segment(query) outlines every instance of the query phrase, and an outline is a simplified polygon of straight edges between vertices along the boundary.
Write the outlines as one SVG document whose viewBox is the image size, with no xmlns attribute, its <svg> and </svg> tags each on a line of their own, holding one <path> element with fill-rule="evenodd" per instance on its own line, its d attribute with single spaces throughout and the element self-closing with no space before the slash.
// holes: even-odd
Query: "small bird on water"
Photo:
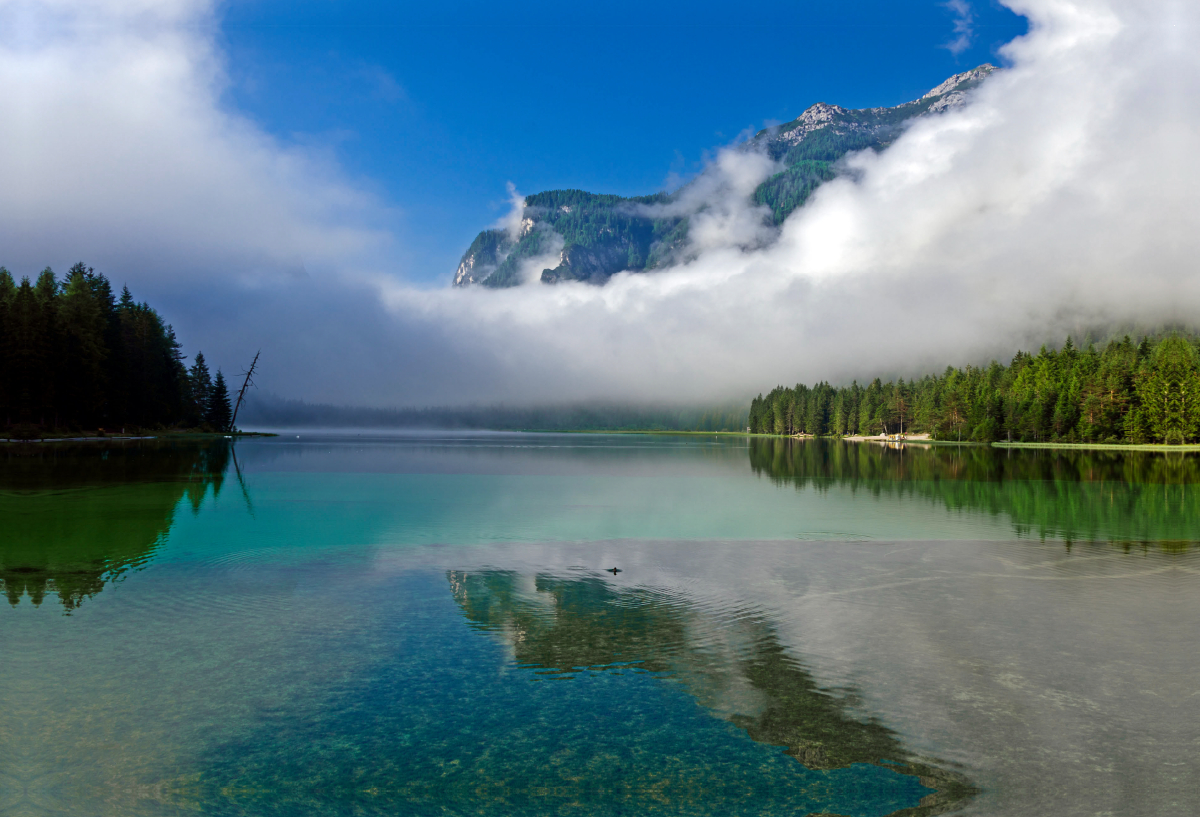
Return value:
<svg viewBox="0 0 1200 817">
<path fill-rule="evenodd" d="M 606 570 L 605 572 L 610 572 L 614 574 L 614 577 L 617 573 L 622 572 L 619 568 L 614 567 Z"/>
</svg>

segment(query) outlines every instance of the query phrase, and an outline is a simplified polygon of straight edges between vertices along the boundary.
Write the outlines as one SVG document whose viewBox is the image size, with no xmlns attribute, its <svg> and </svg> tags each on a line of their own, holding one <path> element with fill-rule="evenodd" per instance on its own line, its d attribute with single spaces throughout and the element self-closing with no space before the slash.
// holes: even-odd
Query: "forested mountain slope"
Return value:
<svg viewBox="0 0 1200 817">
<path fill-rule="evenodd" d="M 580 190 L 549 190 L 526 197 L 523 217 L 517 230 L 491 229 L 480 232 L 463 256 L 454 277 L 454 286 L 510 287 L 526 282 L 532 259 L 552 259 L 555 265 L 540 272 L 541 283 L 577 280 L 601 285 L 619 271 L 641 272 L 670 264 L 687 245 L 688 216 L 671 214 L 671 208 L 655 207 L 676 202 L 685 189 L 674 193 L 635 197 L 593 194 Z M 949 78 L 921 98 L 895 107 L 852 110 L 824 103 L 816 103 L 791 122 L 761 131 L 737 149 L 762 151 L 784 168 L 758 186 L 752 198 L 770 209 L 770 219 L 777 226 L 821 184 L 837 176 L 839 160 L 849 152 L 866 149 L 884 150 L 915 117 L 937 114 L 966 103 L 967 93 L 996 69 L 989 64 Z"/>
</svg>

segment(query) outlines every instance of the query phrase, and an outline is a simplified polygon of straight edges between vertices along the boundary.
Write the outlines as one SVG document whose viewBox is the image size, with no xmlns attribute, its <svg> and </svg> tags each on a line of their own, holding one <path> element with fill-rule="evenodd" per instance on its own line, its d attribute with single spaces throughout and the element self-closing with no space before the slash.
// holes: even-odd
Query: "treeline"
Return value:
<svg viewBox="0 0 1200 817">
<path fill-rule="evenodd" d="M 752 400 L 749 421 L 751 432 L 790 435 L 865 435 L 927 432 L 942 440 L 1183 444 L 1200 441 L 1200 355 L 1197 336 L 1176 333 L 1133 341 L 1129 336 L 1098 346 L 1075 347 L 1070 339 L 1057 351 L 1043 347 L 1036 355 L 1019 351 L 1008 366 L 993 361 L 988 367 L 947 368 L 943 374 L 916 379 L 835 387 L 825 382 L 811 386 L 779 387 Z"/>
<path fill-rule="evenodd" d="M 141 430 L 173 427 L 225 431 L 231 427 L 231 411 L 228 387 L 219 369 L 214 379 L 200 353 L 189 369 L 174 331 L 149 304 L 136 302 L 126 286 L 117 297 L 108 278 L 79 262 L 60 281 L 49 267 L 33 281 L 24 276 L 18 284 L 8 270 L 0 266 L 0 430 L 10 436 L 89 430 Z"/>
<path fill-rule="evenodd" d="M 500 405 L 414 408 L 371 408 L 317 404 L 256 393 L 246 403 L 240 416 L 247 425 L 280 428 L 446 429 L 533 431 L 745 431 L 745 406 L 708 407 L 582 404 L 525 407 Z"/>
</svg>

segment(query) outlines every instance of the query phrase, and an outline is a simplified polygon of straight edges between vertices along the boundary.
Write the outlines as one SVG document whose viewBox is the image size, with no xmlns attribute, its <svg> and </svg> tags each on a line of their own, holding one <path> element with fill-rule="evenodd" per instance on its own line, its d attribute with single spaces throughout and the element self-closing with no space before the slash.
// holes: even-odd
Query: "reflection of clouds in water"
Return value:
<svg viewBox="0 0 1200 817">
<path fill-rule="evenodd" d="M 34 648 L 40 634 L 63 638 L 41 618 L 16 641 L 22 652 L 44 658 L 19 669 L 30 688 L 0 727 L 0 755 L 20 746 L 46 747 L 5 766 L 32 803 L 102 815 L 200 809 L 245 813 L 327 813 L 351 807 L 364 814 L 391 814 L 400 808 L 501 813 L 539 813 L 579 802 L 647 814 L 667 803 L 690 814 L 723 815 L 748 802 L 762 813 L 852 812 L 853 803 L 897 803 L 870 813 L 889 813 L 927 794 L 914 779 L 880 768 L 843 768 L 836 775 L 811 774 L 775 750 L 752 743 L 717 721 L 698 715 L 690 699 L 640 672 L 603 673 L 565 683 L 543 683 L 529 671 L 515 671 L 484 638 L 471 634 L 446 591 L 445 574 L 415 570 L 381 580 L 357 550 L 345 560 L 327 559 L 301 564 L 264 564 L 250 577 L 237 575 L 245 561 L 160 570 L 100 620 L 81 618 L 58 652 L 41 655 Z M 518 575 L 507 586 L 540 617 L 547 614 Z M 58 676 L 68 661 L 77 668 L 52 685 L 40 679 Z M 238 602 L 253 595 L 253 608 Z"/>
<path fill-rule="evenodd" d="M 582 572 L 525 574 L 498 570 L 450 571 L 447 576 L 454 598 L 471 624 L 493 634 L 507 647 L 518 665 L 555 673 L 575 674 L 588 669 L 623 669 L 631 665 L 678 681 L 706 709 L 743 729 L 755 741 L 779 746 L 808 768 L 829 770 L 887 761 L 890 768 L 921 777 L 925 785 L 940 791 L 931 797 L 943 805 L 970 795 L 970 788 L 958 776 L 928 763 L 914 763 L 895 735 L 871 717 L 854 713 L 843 690 L 838 696 L 819 688 L 806 668 L 783 650 L 769 620 L 760 611 L 729 598 L 701 600 L 678 588 L 624 588 Z M 530 580 L 539 599 L 530 605 Z"/>
<path fill-rule="evenodd" d="M 1198 553 L 1076 544 L 1069 553 L 1062 544 L 953 542 L 884 544 L 607 542 L 508 546 L 487 552 L 491 568 L 557 572 L 579 563 L 618 564 L 627 569 L 619 578 L 595 578 L 616 588 L 687 593 L 699 609 L 752 604 L 789 653 L 802 659 L 820 687 L 855 687 L 862 696 L 862 711 L 877 714 L 914 751 L 961 764 L 985 790 L 980 807 L 990 814 L 1091 813 L 1108 809 L 1135 815 L 1188 814 L 1200 807 L 1200 794 L 1183 782 L 1196 773 L 1190 724 L 1196 723 L 1200 666 L 1189 624 L 1200 612 L 1196 583 Z M 438 562 L 468 570 L 480 557 L 469 549 L 438 553 Z M 387 556 L 394 569 L 417 554 Z"/>
</svg>

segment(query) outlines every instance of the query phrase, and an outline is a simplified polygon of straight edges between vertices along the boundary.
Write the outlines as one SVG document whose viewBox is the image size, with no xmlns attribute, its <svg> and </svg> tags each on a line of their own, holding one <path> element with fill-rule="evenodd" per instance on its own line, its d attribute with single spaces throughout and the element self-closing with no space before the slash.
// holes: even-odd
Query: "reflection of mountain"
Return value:
<svg viewBox="0 0 1200 817">
<path fill-rule="evenodd" d="M 13 606 L 26 594 L 35 605 L 41 604 L 47 592 L 55 592 L 68 612 L 103 589 L 104 584 L 148 561 L 170 529 L 179 500 L 186 496 L 194 509 L 198 509 L 209 486 L 219 492 L 231 448 L 222 440 L 201 444 L 148 442 L 86 445 L 54 444 L 0 449 L 0 576 L 0 584 Z"/>
<path fill-rule="evenodd" d="M 1167 547 L 1198 539 L 1194 521 L 1200 518 L 1200 456 L 1132 451 L 1002 449 L 983 446 L 954 447 L 909 445 L 901 448 L 836 440 L 755 439 L 750 440 L 749 455 L 752 469 L 780 483 L 826 488 L 836 485 L 880 495 L 913 495 L 937 500 L 952 510 L 972 510 L 1010 516 L 1019 535 L 1057 536 L 1070 541 L 1155 542 Z"/>
<path fill-rule="evenodd" d="M 975 791 L 956 775 L 915 759 L 902 747 L 896 734 L 875 720 L 855 718 L 853 695 L 840 696 L 820 688 L 805 667 L 785 653 L 771 624 L 760 613 L 704 604 L 667 592 L 617 588 L 596 577 L 527 576 L 507 571 L 468 572 L 451 571 L 447 574 L 456 602 L 475 627 L 497 634 L 513 652 L 516 663 L 556 674 L 633 666 L 679 680 L 692 696 L 709 711 L 737 725 L 756 741 L 781 747 L 808 768 L 823 770 L 844 768 L 857 763 L 884 765 L 902 773 L 919 776 L 923 784 L 937 792 L 923 799 L 919 808 L 897 812 L 906 815 L 938 815 L 959 805 Z"/>
</svg>

